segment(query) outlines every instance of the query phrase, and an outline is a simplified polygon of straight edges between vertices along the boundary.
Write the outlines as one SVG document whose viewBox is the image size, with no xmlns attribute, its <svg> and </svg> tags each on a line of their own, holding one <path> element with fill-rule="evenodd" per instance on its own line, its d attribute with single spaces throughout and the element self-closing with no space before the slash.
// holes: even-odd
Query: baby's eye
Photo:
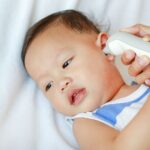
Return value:
<svg viewBox="0 0 150 150">
<path fill-rule="evenodd" d="M 51 88 L 52 84 L 50 81 L 46 86 L 45 89 L 46 92 Z"/>
<path fill-rule="evenodd" d="M 71 62 L 73 58 L 68 59 L 67 62 L 66 60 L 62 66 L 63 69 L 65 69 Z"/>
</svg>

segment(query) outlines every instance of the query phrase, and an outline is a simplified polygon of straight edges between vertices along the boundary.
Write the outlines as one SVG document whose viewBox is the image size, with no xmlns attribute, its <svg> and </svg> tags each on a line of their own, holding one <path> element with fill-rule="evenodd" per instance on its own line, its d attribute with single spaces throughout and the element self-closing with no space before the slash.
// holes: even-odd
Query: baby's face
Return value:
<svg viewBox="0 0 150 150">
<path fill-rule="evenodd" d="M 28 72 L 30 75 L 47 97 L 55 108 L 60 112 L 66 115 L 74 115 L 80 112 L 85 112 L 94 110 L 102 104 L 109 100 L 111 96 L 112 92 L 109 87 L 112 85 L 116 77 L 121 76 L 118 72 L 112 62 L 108 61 L 107 57 L 103 53 L 100 46 L 96 46 L 97 34 L 95 33 L 88 34 L 84 33 L 79 33 L 66 28 L 61 25 L 56 27 L 52 27 L 48 29 L 36 37 L 31 44 L 28 49 L 25 60 L 25 64 Z"/>
</svg>

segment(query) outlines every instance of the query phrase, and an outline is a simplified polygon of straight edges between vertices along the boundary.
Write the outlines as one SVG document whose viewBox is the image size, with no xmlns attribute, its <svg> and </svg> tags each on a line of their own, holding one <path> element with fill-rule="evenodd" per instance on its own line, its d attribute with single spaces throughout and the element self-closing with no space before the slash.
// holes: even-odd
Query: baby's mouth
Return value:
<svg viewBox="0 0 150 150">
<path fill-rule="evenodd" d="M 85 97 L 87 93 L 85 88 L 81 88 L 79 89 L 75 89 L 70 92 L 68 96 L 70 104 L 73 105 L 77 105 L 81 102 L 82 102 Z"/>
</svg>

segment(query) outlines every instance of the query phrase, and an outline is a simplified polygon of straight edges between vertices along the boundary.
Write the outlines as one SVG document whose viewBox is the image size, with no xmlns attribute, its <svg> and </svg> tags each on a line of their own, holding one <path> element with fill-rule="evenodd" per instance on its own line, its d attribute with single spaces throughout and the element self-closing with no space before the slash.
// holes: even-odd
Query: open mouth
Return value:
<svg viewBox="0 0 150 150">
<path fill-rule="evenodd" d="M 74 89 L 69 95 L 69 100 L 71 105 L 77 105 L 83 100 L 86 95 L 86 89 L 85 88 L 82 88 L 78 89 Z"/>
</svg>

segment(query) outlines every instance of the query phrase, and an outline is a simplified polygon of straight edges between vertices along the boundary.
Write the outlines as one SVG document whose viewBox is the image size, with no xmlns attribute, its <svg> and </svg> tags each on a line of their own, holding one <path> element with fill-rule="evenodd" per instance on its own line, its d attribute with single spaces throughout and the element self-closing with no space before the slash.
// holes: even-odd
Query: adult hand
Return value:
<svg viewBox="0 0 150 150">
<path fill-rule="evenodd" d="M 136 54 L 131 50 L 127 50 L 122 54 L 121 59 L 124 65 L 129 65 L 128 70 L 129 74 L 132 76 L 134 76 L 137 83 L 144 83 L 150 86 L 150 58 L 149 58 L 145 56 L 140 57 L 136 56 Z M 136 24 L 136 25 L 120 30 L 126 32 L 133 34 L 142 38 L 143 38 L 144 41 L 150 42 L 150 26 L 148 26 L 140 24 Z"/>
<path fill-rule="evenodd" d="M 141 24 L 137 24 L 135 25 L 134 25 L 130 27 L 122 29 L 120 30 L 122 31 L 130 33 L 140 37 L 144 39 L 142 40 L 149 41 L 150 41 L 150 26 L 148 26 Z"/>
</svg>

